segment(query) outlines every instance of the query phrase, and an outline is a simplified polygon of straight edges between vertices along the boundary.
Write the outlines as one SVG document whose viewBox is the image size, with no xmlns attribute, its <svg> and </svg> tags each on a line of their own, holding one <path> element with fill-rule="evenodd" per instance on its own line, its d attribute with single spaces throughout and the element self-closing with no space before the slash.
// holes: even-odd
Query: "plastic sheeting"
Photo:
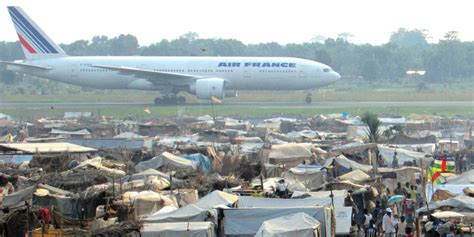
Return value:
<svg viewBox="0 0 474 237">
<path fill-rule="evenodd" d="M 144 171 L 148 169 L 156 169 L 160 168 L 168 170 L 195 170 L 197 167 L 194 161 L 179 157 L 168 152 L 163 152 L 162 154 L 150 160 L 138 163 L 135 167 L 136 171 L 140 172 Z"/>
<path fill-rule="evenodd" d="M 472 169 L 468 171 L 459 175 L 450 177 L 447 178 L 447 182 L 444 184 L 474 184 L 474 169 Z"/>
<path fill-rule="evenodd" d="M 177 222 L 173 223 L 162 223 L 144 224 L 143 229 L 141 233 L 143 237 L 154 237 L 158 236 L 163 237 L 215 237 L 214 225 L 210 222 Z"/>
<path fill-rule="evenodd" d="M 360 170 L 354 170 L 350 172 L 345 174 L 338 177 L 339 180 L 347 180 L 354 183 L 362 183 L 370 179 L 370 176 L 362 171 Z"/>
<path fill-rule="evenodd" d="M 324 236 L 333 236 L 332 225 L 332 219 L 331 217 L 332 209 L 325 207 L 299 207 L 295 208 L 272 208 L 230 209 L 224 209 L 225 223 L 225 235 L 235 235 L 252 236 L 256 234 L 263 222 L 269 220 L 297 213 L 303 212 L 319 221 L 321 224 L 321 231 Z"/>
<path fill-rule="evenodd" d="M 12 193 L 14 194 L 8 195 L 3 197 L 3 208 L 7 207 L 11 208 L 19 206 L 24 205 L 24 201 L 30 200 L 31 199 L 36 188 L 35 186 L 31 186 L 31 187 L 26 188 L 17 192 Z"/>
<path fill-rule="evenodd" d="M 296 213 L 290 215 L 268 220 L 263 222 L 255 237 L 291 237 L 295 236 L 304 237 L 317 237 L 321 236 L 320 222 L 314 218 L 305 213 Z"/>
<path fill-rule="evenodd" d="M 331 204 L 331 198 L 316 199 L 312 198 L 292 199 L 266 198 L 258 198 L 247 196 L 240 196 L 238 202 L 238 208 L 263 208 L 278 207 L 276 208 L 285 207 L 299 207 L 318 206 L 322 206 Z"/>
<path fill-rule="evenodd" d="M 229 206 L 236 202 L 239 198 L 235 195 L 226 193 L 219 191 L 215 191 L 200 199 L 196 203 L 188 205 L 171 212 L 162 214 L 163 213 L 155 213 L 144 220 L 148 223 L 171 222 L 196 221 L 203 221 L 207 216 L 208 211 L 222 205 Z"/>
<path fill-rule="evenodd" d="M 210 159 L 206 156 L 202 154 L 198 153 L 194 154 L 188 155 L 181 155 L 180 157 L 190 160 L 196 163 L 200 170 L 206 173 L 208 173 L 211 169 L 211 163 Z"/>
<path fill-rule="evenodd" d="M 445 200 L 437 202 L 431 202 L 427 208 L 426 206 L 416 210 L 417 216 L 418 214 L 427 212 L 429 210 L 433 211 L 442 207 L 448 206 L 454 208 L 454 211 L 463 212 L 474 212 L 474 197 L 470 197 L 463 194 L 462 194 L 455 197 Z"/>
<path fill-rule="evenodd" d="M 306 143 L 287 143 L 289 144 L 273 145 L 271 148 L 271 150 L 269 154 L 269 158 L 272 159 L 279 161 L 291 161 L 308 158 L 312 157 L 312 153 L 311 150 L 313 146 L 312 144 Z"/>
<path fill-rule="evenodd" d="M 333 161 L 337 162 L 340 165 L 346 168 L 346 169 L 350 169 L 355 170 L 359 169 L 367 173 L 368 172 L 371 170 L 372 170 L 372 166 L 360 164 L 360 163 L 350 160 L 343 155 L 339 155 L 339 156 L 332 158 L 327 159 L 324 165 L 324 167 L 330 167 Z"/>
<path fill-rule="evenodd" d="M 391 167 L 393 159 L 394 153 L 395 152 L 397 152 L 398 164 L 399 166 L 403 166 L 405 162 L 411 162 L 416 161 L 417 165 L 420 165 L 420 161 L 422 158 L 425 165 L 429 165 L 433 161 L 433 157 L 425 157 L 429 154 L 426 154 L 422 152 L 417 152 L 404 149 L 400 148 L 393 148 L 383 145 L 377 145 L 378 150 L 383 159 L 385 164 Z"/>
<path fill-rule="evenodd" d="M 282 175 L 283 178 L 290 181 L 301 183 L 306 189 L 311 190 L 318 189 L 322 187 L 326 181 L 325 178 L 325 172 L 322 171 L 316 172 L 311 173 L 311 172 L 304 173 L 298 172 L 295 173 L 290 170 L 289 172 L 284 172 Z M 300 189 L 297 191 L 306 191 Z"/>
</svg>

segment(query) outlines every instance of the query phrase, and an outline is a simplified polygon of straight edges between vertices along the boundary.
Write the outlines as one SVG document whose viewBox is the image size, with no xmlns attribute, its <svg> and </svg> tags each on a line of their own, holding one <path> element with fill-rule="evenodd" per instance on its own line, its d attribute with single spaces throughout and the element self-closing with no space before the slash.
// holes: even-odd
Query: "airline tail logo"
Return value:
<svg viewBox="0 0 474 237">
<path fill-rule="evenodd" d="M 46 55 L 56 54 L 57 55 L 63 55 L 64 53 L 38 26 L 25 14 L 21 8 L 17 7 L 9 6 L 8 10 L 15 27 L 21 44 L 28 59 L 28 54 L 32 54 L 31 56 L 39 54 Z"/>
</svg>

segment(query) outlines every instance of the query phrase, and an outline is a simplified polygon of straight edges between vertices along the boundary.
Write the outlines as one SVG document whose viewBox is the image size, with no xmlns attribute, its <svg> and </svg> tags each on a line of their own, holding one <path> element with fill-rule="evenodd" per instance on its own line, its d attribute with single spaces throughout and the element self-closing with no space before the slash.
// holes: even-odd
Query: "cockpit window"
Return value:
<svg viewBox="0 0 474 237">
<path fill-rule="evenodd" d="M 332 70 L 329 68 L 325 68 L 324 67 L 323 72 L 330 72 Z"/>
</svg>

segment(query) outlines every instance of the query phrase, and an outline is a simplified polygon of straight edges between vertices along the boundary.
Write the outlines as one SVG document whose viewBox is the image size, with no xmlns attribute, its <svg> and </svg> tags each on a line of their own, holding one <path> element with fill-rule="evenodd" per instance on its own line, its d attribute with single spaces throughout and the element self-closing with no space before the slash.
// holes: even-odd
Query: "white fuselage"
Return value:
<svg viewBox="0 0 474 237">
<path fill-rule="evenodd" d="M 188 90 L 190 85 L 177 82 L 158 84 L 149 82 L 147 78 L 143 78 L 113 70 L 94 67 L 96 65 L 119 67 L 126 67 L 170 73 L 219 78 L 226 80 L 226 90 L 303 90 L 316 88 L 328 85 L 340 79 L 339 75 L 328 66 L 314 61 L 296 58 L 282 57 L 153 57 L 139 56 L 135 57 L 96 56 L 92 57 L 67 57 L 26 61 L 28 64 L 52 68 L 46 71 L 21 69 L 17 71 L 56 81 L 82 86 L 103 89 L 124 89 L 157 90 L 173 88 L 181 90 Z"/>
</svg>

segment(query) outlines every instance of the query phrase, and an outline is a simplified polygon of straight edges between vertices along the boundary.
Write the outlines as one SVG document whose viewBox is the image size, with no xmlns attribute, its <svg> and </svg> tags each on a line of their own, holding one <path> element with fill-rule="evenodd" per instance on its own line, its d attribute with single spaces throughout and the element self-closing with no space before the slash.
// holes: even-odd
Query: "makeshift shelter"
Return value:
<svg viewBox="0 0 474 237">
<path fill-rule="evenodd" d="M 338 164 L 348 170 L 356 170 L 358 169 L 363 171 L 367 173 L 371 171 L 372 170 L 372 166 L 360 164 L 360 163 L 353 161 L 347 158 L 343 155 L 339 155 L 339 156 L 331 158 L 326 159 L 325 163 L 323 166 L 327 168 L 331 168 L 334 162 Z"/>
<path fill-rule="evenodd" d="M 335 231 L 332 221 L 333 209 L 329 207 L 316 207 L 294 207 L 250 208 L 227 209 L 223 209 L 225 218 L 225 236 L 254 236 L 258 231 L 260 227 L 265 221 L 289 215 L 303 212 L 317 220 L 321 223 L 321 233 L 325 236 L 329 237 L 334 235 Z"/>
<path fill-rule="evenodd" d="M 321 188 L 326 181 L 325 176 L 325 171 L 321 170 L 322 167 L 318 166 L 303 165 L 299 165 L 296 167 L 291 169 L 287 172 L 282 173 L 282 178 L 292 181 L 298 182 L 304 185 L 307 190 L 315 190 Z M 297 190 L 300 191 L 307 191 L 305 190 Z"/>
<path fill-rule="evenodd" d="M 474 169 L 472 169 L 470 170 L 458 175 L 450 177 L 448 177 L 446 183 L 444 184 L 452 184 L 450 185 L 459 184 L 474 184 Z"/>
<path fill-rule="evenodd" d="M 151 191 L 143 191 L 134 196 L 134 200 L 135 212 L 136 216 L 145 216 L 155 212 L 165 206 L 172 206 L 173 204 L 172 200 L 169 198 L 158 193 Z"/>
<path fill-rule="evenodd" d="M 378 169 L 378 173 L 383 176 L 382 177 L 382 181 L 385 186 L 390 188 L 391 190 L 395 189 L 396 186 L 398 182 L 402 183 L 403 184 L 407 182 L 411 183 L 415 183 L 417 178 L 418 180 L 419 178 L 421 173 L 421 169 L 417 167 L 405 166 L 406 167 L 396 168 L 396 169 L 384 167 L 379 167 Z"/>
<path fill-rule="evenodd" d="M 271 150 L 268 157 L 273 163 L 282 163 L 299 162 L 305 159 L 308 159 L 312 157 L 311 148 L 312 150 L 313 145 L 308 143 L 287 143 L 289 144 L 272 145 Z"/>
<path fill-rule="evenodd" d="M 433 212 L 435 210 L 445 207 L 449 207 L 451 211 L 462 212 L 474 212 L 474 197 L 470 197 L 463 194 L 459 194 L 461 195 L 444 200 L 436 202 L 433 202 L 429 203 L 429 206 L 426 206 L 416 210 L 416 214 L 419 216 L 421 214 L 429 212 Z"/>
<path fill-rule="evenodd" d="M 210 159 L 206 156 L 202 154 L 198 153 L 194 153 L 196 154 L 184 155 L 179 156 L 181 157 L 194 162 L 200 169 L 202 171 L 206 173 L 210 172 L 211 168 L 211 163 Z"/>
<path fill-rule="evenodd" d="M 338 177 L 339 180 L 346 180 L 350 181 L 354 183 L 362 183 L 368 181 L 370 178 L 370 176 L 361 170 L 357 169 L 345 174 Z"/>
<path fill-rule="evenodd" d="M 175 222 L 173 223 L 162 223 L 144 224 L 143 229 L 141 232 L 141 236 L 146 237 L 154 237 L 158 236 L 163 237 L 215 237 L 214 224 L 211 222 Z"/>
<path fill-rule="evenodd" d="M 73 138 L 89 138 L 91 137 L 91 133 L 86 129 L 82 129 L 77 131 L 67 131 L 56 129 L 53 128 L 50 133 L 50 134 L 55 135 L 59 135 L 64 137 Z"/>
<path fill-rule="evenodd" d="M 147 170 L 134 174 L 124 177 L 122 181 L 127 182 L 134 180 L 146 180 L 148 176 L 153 176 L 165 179 L 169 182 L 173 181 L 172 182 L 174 187 L 183 187 L 184 185 L 184 181 L 173 177 L 171 181 L 170 179 L 170 175 L 164 173 L 154 169 L 147 169 Z"/>
<path fill-rule="evenodd" d="M 378 144 L 377 147 L 379 152 L 385 164 L 391 167 L 392 165 L 394 154 L 396 151 L 399 166 L 403 166 L 405 162 L 409 162 L 416 163 L 419 167 L 423 160 L 424 167 L 428 167 L 434 159 L 430 155 L 422 152 L 417 152 L 408 150 L 401 148 L 390 147 L 383 145 Z"/>
<path fill-rule="evenodd" d="M 257 232 L 256 237 L 291 237 L 295 236 L 304 237 L 321 237 L 321 225 L 319 221 L 305 213 L 302 212 L 276 218 L 264 221 Z"/>
<path fill-rule="evenodd" d="M 424 137 L 413 137 L 400 133 L 396 133 L 388 142 L 388 143 L 395 144 L 402 144 L 406 145 L 411 144 L 435 144 L 437 140 L 436 137 L 437 136 L 431 135 Z"/>
<path fill-rule="evenodd" d="M 455 197 L 456 195 L 446 190 L 437 189 L 434 193 L 433 193 L 431 201 L 434 202 L 442 201 L 451 198 Z"/>
<path fill-rule="evenodd" d="M 165 213 L 156 213 L 152 215 L 145 219 L 146 224 L 147 223 L 178 222 L 182 222 L 191 221 L 195 222 L 204 221 L 208 215 L 208 211 L 211 211 L 216 208 L 220 206 L 230 206 L 238 200 L 238 197 L 235 195 L 226 193 L 219 191 L 215 191 L 198 200 L 196 203 L 188 205 L 171 212 Z"/>
<path fill-rule="evenodd" d="M 142 162 L 138 163 L 135 167 L 136 171 L 140 172 L 144 171 L 148 169 L 157 169 L 161 168 L 163 170 L 196 170 L 197 166 L 193 161 L 174 155 L 168 152 L 163 152 L 162 154 L 147 161 Z"/>
</svg>

